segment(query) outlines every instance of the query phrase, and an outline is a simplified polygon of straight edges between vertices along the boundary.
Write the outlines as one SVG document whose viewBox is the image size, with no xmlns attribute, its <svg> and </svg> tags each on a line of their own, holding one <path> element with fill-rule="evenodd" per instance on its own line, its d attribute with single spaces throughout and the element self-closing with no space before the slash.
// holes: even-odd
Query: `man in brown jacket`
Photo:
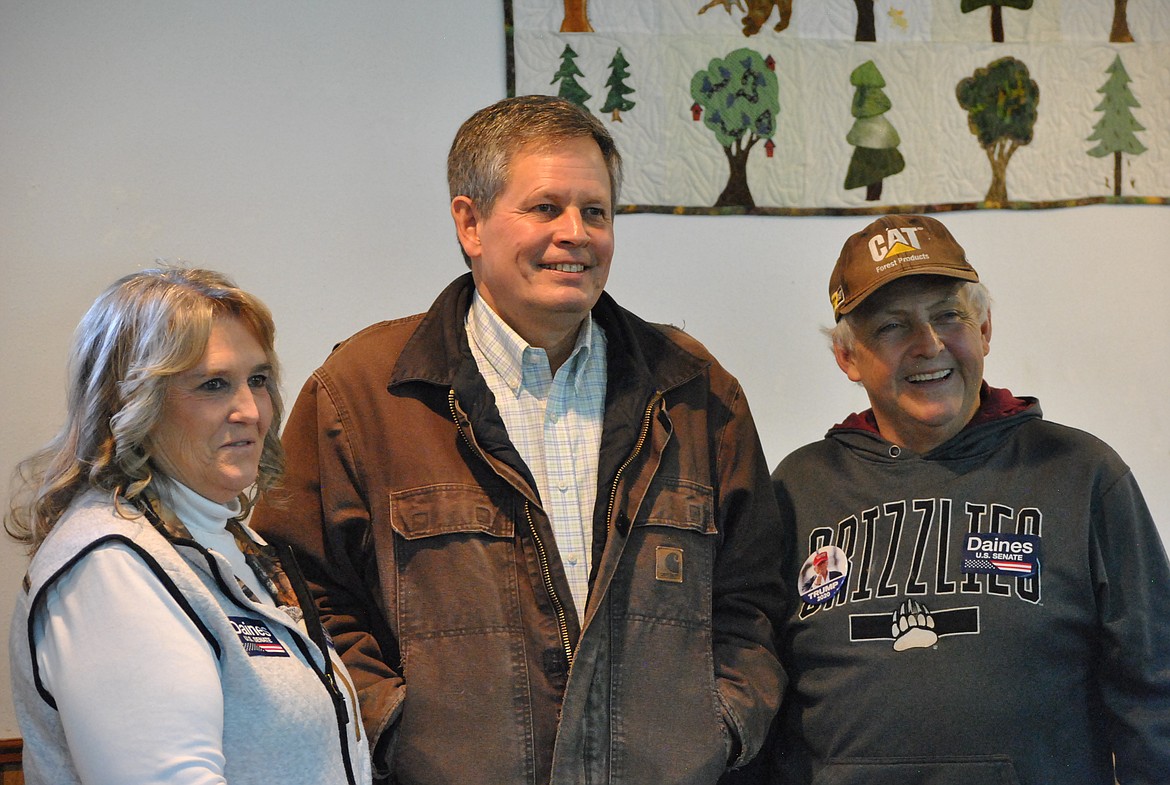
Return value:
<svg viewBox="0 0 1170 785">
<path fill-rule="evenodd" d="M 502 101 L 473 115 L 458 132 L 448 159 L 452 217 L 471 274 L 455 279 L 425 314 L 373 325 L 342 343 L 306 383 L 283 436 L 289 459 L 285 505 L 259 509 L 253 524 L 268 538 L 296 548 L 332 637 L 356 682 L 377 770 L 397 783 L 714 783 L 729 766 L 743 765 L 759 751 L 785 682 L 772 642 L 779 606 L 777 513 L 755 427 L 739 384 L 695 341 L 677 329 L 645 323 L 603 293 L 613 251 L 613 214 L 622 165 L 610 134 L 589 113 L 555 97 L 529 96 Z"/>
</svg>

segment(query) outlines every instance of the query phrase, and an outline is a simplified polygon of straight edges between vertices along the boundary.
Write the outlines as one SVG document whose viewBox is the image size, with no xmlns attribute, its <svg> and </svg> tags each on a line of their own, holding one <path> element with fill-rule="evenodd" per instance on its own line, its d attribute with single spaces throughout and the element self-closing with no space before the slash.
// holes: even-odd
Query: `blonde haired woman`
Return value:
<svg viewBox="0 0 1170 785">
<path fill-rule="evenodd" d="M 10 649 L 14 699 L 24 738 L 24 774 L 29 785 L 166 783 L 170 785 L 272 783 L 363 785 L 371 780 L 368 755 L 349 678 L 327 640 L 292 558 L 268 547 L 243 523 L 257 495 L 274 485 L 283 463 L 278 435 L 282 411 L 271 314 L 260 301 L 212 271 L 173 268 L 142 271 L 120 279 L 99 296 L 78 327 L 70 356 L 66 423 L 49 446 L 23 463 L 6 529 L 33 553 L 11 630 Z"/>
</svg>

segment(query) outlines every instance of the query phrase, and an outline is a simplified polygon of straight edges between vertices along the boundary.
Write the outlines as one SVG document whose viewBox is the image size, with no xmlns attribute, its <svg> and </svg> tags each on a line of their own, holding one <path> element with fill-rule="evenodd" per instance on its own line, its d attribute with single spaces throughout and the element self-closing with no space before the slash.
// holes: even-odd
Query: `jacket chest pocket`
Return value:
<svg viewBox="0 0 1170 785">
<path fill-rule="evenodd" d="M 496 630 L 515 624 L 519 617 L 513 518 L 500 506 L 499 498 L 509 498 L 503 492 L 493 495 L 479 486 L 459 484 L 436 484 L 393 493 L 390 497 L 390 521 L 395 534 L 396 576 L 399 631 L 403 638 L 422 635 L 463 634 Z"/>
<path fill-rule="evenodd" d="M 711 598 L 713 565 L 718 533 L 714 518 L 714 495 L 711 487 L 681 479 L 661 478 L 652 486 L 630 531 L 615 588 L 622 597 L 614 606 L 618 614 L 626 607 L 630 615 L 678 623 L 709 626 L 711 621 Z"/>
</svg>

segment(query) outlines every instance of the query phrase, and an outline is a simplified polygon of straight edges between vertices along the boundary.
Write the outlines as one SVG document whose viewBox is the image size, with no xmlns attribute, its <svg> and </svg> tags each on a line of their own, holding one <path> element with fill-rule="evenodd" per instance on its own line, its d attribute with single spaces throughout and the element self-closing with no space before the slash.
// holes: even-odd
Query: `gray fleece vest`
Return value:
<svg viewBox="0 0 1170 785">
<path fill-rule="evenodd" d="M 302 783 L 306 785 L 361 785 L 370 781 L 368 754 L 360 724 L 349 705 L 338 709 L 322 676 L 324 654 L 282 611 L 249 601 L 240 589 L 225 558 L 196 546 L 172 545 L 142 517 L 127 521 L 116 514 L 109 499 L 90 492 L 76 500 L 43 543 L 29 566 L 29 588 L 18 597 L 9 644 L 14 700 L 24 739 L 24 771 L 28 785 L 70 785 L 80 782 L 69 751 L 52 693 L 41 681 L 33 648 L 32 622 L 50 585 L 99 545 L 114 543 L 135 553 L 147 565 L 204 636 L 218 660 L 223 692 L 225 777 L 233 785 Z M 348 689 L 348 679 L 338 678 L 339 689 Z M 132 729 L 137 718 L 126 718 L 127 727 Z M 333 654 L 335 670 L 341 667 Z"/>
</svg>

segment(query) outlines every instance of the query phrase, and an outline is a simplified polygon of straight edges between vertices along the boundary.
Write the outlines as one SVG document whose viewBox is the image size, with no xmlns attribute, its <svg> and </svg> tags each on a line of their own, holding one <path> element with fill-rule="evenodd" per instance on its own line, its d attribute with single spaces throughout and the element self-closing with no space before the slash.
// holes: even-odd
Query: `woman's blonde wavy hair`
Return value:
<svg viewBox="0 0 1170 785">
<path fill-rule="evenodd" d="M 5 521 L 6 532 L 34 552 L 76 496 L 88 488 L 109 492 L 112 499 L 136 500 L 150 485 L 158 469 L 152 463 L 152 435 L 161 417 L 170 379 L 198 365 L 206 349 L 215 318 L 239 318 L 255 335 L 272 367 L 266 384 L 273 404 L 273 421 L 264 439 L 256 486 L 240 496 L 243 517 L 249 513 L 259 493 L 273 487 L 283 469 L 284 457 L 279 438 L 283 411 L 275 349 L 275 329 L 271 313 L 261 301 L 218 272 L 195 268 L 165 267 L 136 272 L 119 279 L 97 298 L 76 329 L 68 358 L 66 422 L 52 442 L 17 466 L 13 499 Z"/>
</svg>

